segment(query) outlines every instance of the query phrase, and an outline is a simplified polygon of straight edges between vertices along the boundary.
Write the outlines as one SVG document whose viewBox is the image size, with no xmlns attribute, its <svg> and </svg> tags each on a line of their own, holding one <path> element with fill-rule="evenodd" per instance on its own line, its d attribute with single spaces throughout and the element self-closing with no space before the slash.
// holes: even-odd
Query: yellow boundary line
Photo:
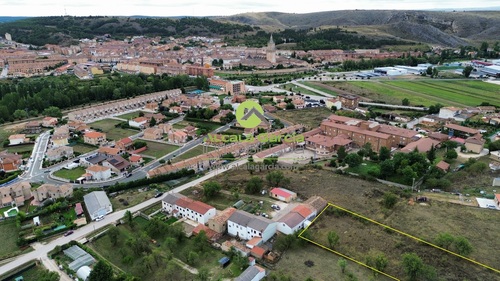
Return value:
<svg viewBox="0 0 500 281">
<path fill-rule="evenodd" d="M 328 205 L 321 211 L 319 215 L 314 218 L 310 224 L 299 233 L 298 237 L 321 248 L 329 251 L 333 253 L 349 260 L 372 270 L 383 275 L 392 279 L 400 281 L 400 279 L 388 274 L 378 270 L 377 269 L 345 255 L 334 250 L 319 243 L 302 236 L 302 235 L 324 212 L 328 208 L 333 207 L 346 212 L 350 214 L 364 219 L 368 221 L 405 236 L 448 253 L 455 256 L 495 272 L 500 274 L 500 270 L 494 268 L 484 264 L 441 247 L 409 234 L 376 221 L 349 210 L 333 204 L 328 202 Z"/>
</svg>

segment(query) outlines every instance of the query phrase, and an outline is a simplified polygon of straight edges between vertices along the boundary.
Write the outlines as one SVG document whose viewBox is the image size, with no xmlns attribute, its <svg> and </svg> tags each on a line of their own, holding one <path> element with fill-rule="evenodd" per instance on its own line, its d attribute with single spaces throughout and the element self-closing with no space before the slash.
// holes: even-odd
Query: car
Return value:
<svg viewBox="0 0 500 281">
<path fill-rule="evenodd" d="M 281 208 L 277 205 L 273 204 L 272 206 L 271 204 L 271 208 L 276 210 L 280 210 Z"/>
<path fill-rule="evenodd" d="M 70 230 L 71 231 L 67 231 L 64 235 L 64 236 L 68 236 L 74 233 L 74 231 Z"/>
<path fill-rule="evenodd" d="M 487 204 L 486 207 L 490 209 L 496 209 L 496 206 L 489 204 Z"/>
<path fill-rule="evenodd" d="M 163 192 L 158 192 L 160 193 L 155 194 L 154 198 L 157 198 L 163 195 Z"/>
<path fill-rule="evenodd" d="M 52 170 L 48 170 L 44 171 L 44 173 L 50 173 L 51 171 Z"/>
<path fill-rule="evenodd" d="M 102 215 L 95 218 L 96 223 L 98 221 L 100 221 L 104 219 L 104 216 Z"/>
</svg>

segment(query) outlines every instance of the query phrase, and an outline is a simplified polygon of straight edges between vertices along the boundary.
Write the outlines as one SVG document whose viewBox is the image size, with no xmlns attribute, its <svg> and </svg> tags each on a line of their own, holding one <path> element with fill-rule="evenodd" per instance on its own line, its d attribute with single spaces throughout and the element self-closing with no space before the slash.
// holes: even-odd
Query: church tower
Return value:
<svg viewBox="0 0 500 281">
<path fill-rule="evenodd" d="M 267 46 L 266 53 L 266 60 L 272 63 L 276 63 L 276 49 L 275 44 L 273 40 L 272 34 L 271 33 L 270 39 Z"/>
</svg>

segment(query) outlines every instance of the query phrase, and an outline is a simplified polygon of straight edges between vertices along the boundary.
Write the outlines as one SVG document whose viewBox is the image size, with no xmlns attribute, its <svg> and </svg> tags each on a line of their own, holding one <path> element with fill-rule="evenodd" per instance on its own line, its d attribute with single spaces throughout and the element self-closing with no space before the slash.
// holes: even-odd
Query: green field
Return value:
<svg viewBox="0 0 500 281">
<path fill-rule="evenodd" d="M 116 141 L 129 136 L 139 133 L 139 131 L 138 130 L 128 129 L 123 129 L 119 127 L 115 127 L 115 124 L 116 125 L 122 122 L 122 121 L 110 119 L 102 119 L 104 120 L 97 121 L 89 124 L 90 127 L 102 130 L 106 135 L 107 139 L 111 139 Z"/>
<path fill-rule="evenodd" d="M 85 174 L 85 168 L 83 167 L 78 167 L 71 170 L 63 169 L 54 172 L 54 175 L 57 177 L 63 178 L 71 180 L 75 180 Z"/>
<path fill-rule="evenodd" d="M 16 244 L 18 236 L 18 229 L 17 231 L 15 220 L 10 219 L 12 220 L 5 221 L 0 223 L 0 240 L 2 244 L 0 248 L 0 257 L 7 255 L 18 250 L 18 248 Z M 1 215 L 3 218 L 3 211 Z"/>
<path fill-rule="evenodd" d="M 72 145 L 74 153 L 78 153 L 83 154 L 93 151 L 97 149 L 98 148 L 87 144 L 81 144 L 79 143 L 73 146 Z"/>
<path fill-rule="evenodd" d="M 139 115 L 141 111 L 134 111 L 136 112 L 132 112 L 121 115 L 115 116 L 118 118 L 120 118 L 128 120 L 133 119 L 139 117 Z"/>
<path fill-rule="evenodd" d="M 322 87 L 321 84 L 316 84 L 312 82 L 300 82 L 303 84 L 307 86 L 315 89 L 326 93 L 335 96 L 339 94 L 325 87 Z"/>
<path fill-rule="evenodd" d="M 14 146 L 10 146 L 6 148 L 10 153 L 19 153 L 30 152 L 33 150 L 34 144 L 31 144 L 27 145 L 22 145 Z"/>
<path fill-rule="evenodd" d="M 169 153 L 173 152 L 179 148 L 179 146 L 154 142 L 150 141 L 142 140 L 140 140 L 146 142 L 147 144 L 148 149 L 141 153 L 141 154 L 158 158 L 162 157 Z"/>
<path fill-rule="evenodd" d="M 181 161 L 187 159 L 203 154 L 203 146 L 201 145 L 199 145 L 195 147 L 178 156 L 173 159 L 172 160 L 173 163 Z M 205 152 L 207 152 L 215 150 L 215 148 L 206 146 L 208 147 L 205 148 Z"/>
<path fill-rule="evenodd" d="M 47 275 L 48 270 L 46 269 L 41 265 L 35 265 L 24 271 L 20 272 L 10 279 L 6 279 L 9 281 L 15 281 L 16 276 L 17 277 L 22 276 L 24 281 L 32 281 L 45 280 L 47 280 L 42 277 Z"/>
<path fill-rule="evenodd" d="M 343 90 L 377 101 L 382 101 L 394 104 L 400 104 L 404 98 L 410 99 L 410 105 L 420 105 L 429 106 L 439 103 L 448 106 L 456 106 L 460 107 L 473 106 L 477 106 L 484 102 L 500 106 L 500 102 L 497 97 L 500 92 L 500 86 L 493 84 L 480 81 L 466 80 L 440 80 L 423 79 L 416 81 L 375 81 L 337 82 L 330 82 L 328 84 Z"/>
<path fill-rule="evenodd" d="M 304 88 L 291 83 L 288 83 L 284 85 L 284 89 L 291 91 L 295 93 L 300 93 L 306 95 L 320 95 L 317 93 Z"/>
</svg>

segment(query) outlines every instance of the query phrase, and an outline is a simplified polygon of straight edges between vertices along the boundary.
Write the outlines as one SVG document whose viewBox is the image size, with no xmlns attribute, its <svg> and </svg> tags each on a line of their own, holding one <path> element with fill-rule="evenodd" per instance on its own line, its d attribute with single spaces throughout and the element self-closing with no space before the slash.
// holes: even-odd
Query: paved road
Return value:
<svg viewBox="0 0 500 281">
<path fill-rule="evenodd" d="M 332 95 L 327 93 L 313 88 L 303 84 L 296 81 L 292 81 L 291 83 L 300 87 L 304 88 L 308 90 L 316 93 L 322 96 L 327 97 L 332 97 Z"/>
<path fill-rule="evenodd" d="M 162 198 L 153 198 L 128 209 L 109 214 L 101 221 L 97 222 L 93 222 L 79 229 L 75 230 L 73 234 L 65 237 L 63 236 L 52 241 L 44 245 L 39 246 L 33 251 L 15 258 L 10 261 L 10 262 L 0 266 L 0 272 L 6 272 L 14 269 L 21 264 L 23 264 L 32 260 L 37 259 L 45 258 L 48 252 L 56 246 L 68 243 L 72 240 L 78 241 L 90 233 L 116 221 L 122 218 L 127 210 L 133 213 L 137 211 L 162 200 Z M 210 172 L 203 176 L 168 192 L 180 192 L 190 187 L 195 186 L 229 169 L 221 168 Z M 229 164 L 230 167 L 239 166 L 244 165 L 247 161 L 247 159 L 242 159 Z"/>
</svg>

